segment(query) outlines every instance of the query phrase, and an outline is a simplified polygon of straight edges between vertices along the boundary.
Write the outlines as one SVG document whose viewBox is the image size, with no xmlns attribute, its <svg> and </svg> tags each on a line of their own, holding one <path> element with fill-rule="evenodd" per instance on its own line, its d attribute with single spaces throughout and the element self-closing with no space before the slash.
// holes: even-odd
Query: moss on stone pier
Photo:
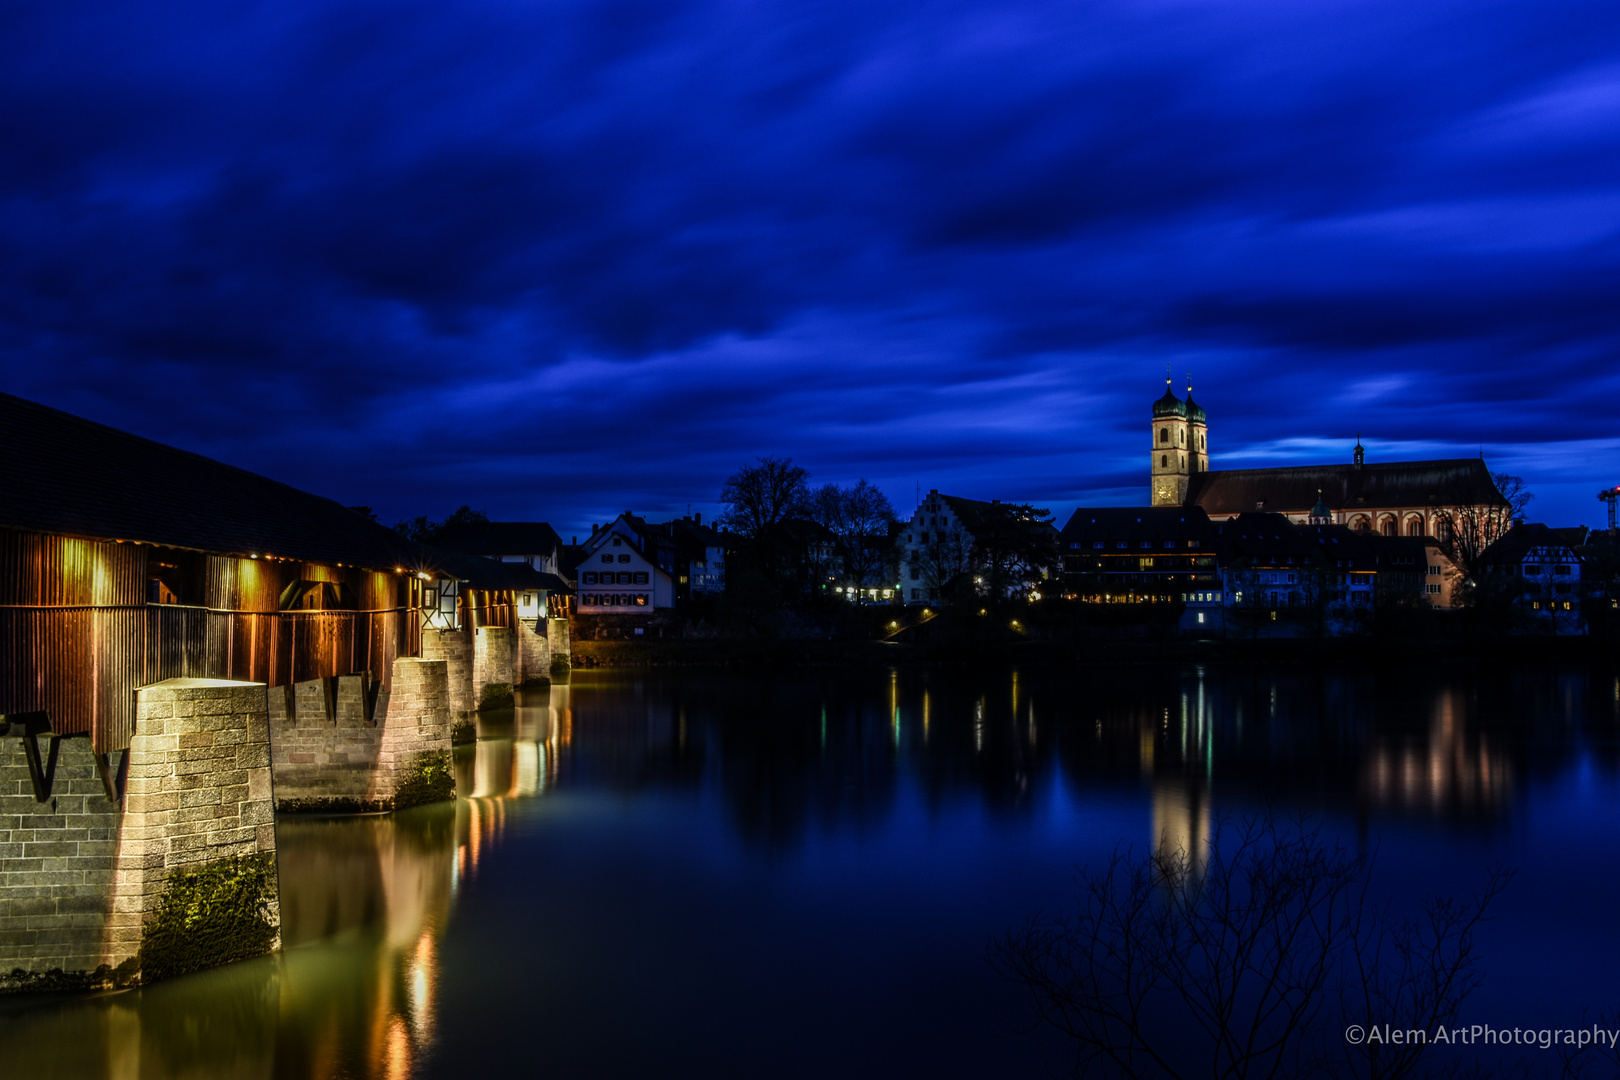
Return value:
<svg viewBox="0 0 1620 1080">
<path fill-rule="evenodd" d="M 159 905 L 144 925 L 139 960 L 142 981 L 148 983 L 268 953 L 274 949 L 279 932 L 274 913 L 277 896 L 275 855 L 269 852 L 230 858 L 203 865 L 178 867 L 168 875 Z"/>
<path fill-rule="evenodd" d="M 393 801 L 393 809 L 397 810 L 426 803 L 451 800 L 455 798 L 455 784 L 451 755 L 447 750 L 424 754 L 410 767 L 401 780 Z"/>
</svg>

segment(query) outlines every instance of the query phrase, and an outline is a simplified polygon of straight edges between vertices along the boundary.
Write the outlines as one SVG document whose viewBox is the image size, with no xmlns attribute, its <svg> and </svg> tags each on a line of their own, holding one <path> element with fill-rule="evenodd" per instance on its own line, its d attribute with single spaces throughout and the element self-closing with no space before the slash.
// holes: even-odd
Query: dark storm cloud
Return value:
<svg viewBox="0 0 1620 1080">
<path fill-rule="evenodd" d="M 654 2 L 7 6 L 0 19 L 0 344 L 9 390 L 400 516 L 470 504 L 579 529 L 592 515 L 708 506 L 725 474 L 758 454 L 791 454 L 821 479 L 874 478 L 906 507 L 915 486 L 1054 503 L 1139 500 L 1144 413 L 1165 367 L 1195 374 L 1219 463 L 1341 457 L 1358 427 L 1376 452 L 1453 455 L 1478 447 L 1547 488 L 1616 480 L 1582 471 L 1615 437 L 1567 421 L 1615 392 L 1613 302 L 1620 279 L 1620 9 L 1601 3 L 1143 3 L 746 4 Z M 1584 503 L 1544 503 L 1551 517 L 1591 517 Z"/>
</svg>

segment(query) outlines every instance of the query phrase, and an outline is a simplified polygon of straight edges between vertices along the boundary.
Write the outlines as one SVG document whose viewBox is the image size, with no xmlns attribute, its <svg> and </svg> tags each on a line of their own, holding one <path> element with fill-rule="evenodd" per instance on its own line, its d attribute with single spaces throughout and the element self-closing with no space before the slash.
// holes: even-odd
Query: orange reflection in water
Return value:
<svg viewBox="0 0 1620 1080">
<path fill-rule="evenodd" d="M 1363 767 L 1363 785 L 1374 805 L 1405 810 L 1479 812 L 1499 809 L 1513 789 L 1513 770 L 1508 755 L 1497 749 L 1489 732 L 1471 730 L 1466 697 L 1453 687 L 1437 696 L 1427 735 L 1376 739 Z"/>
<path fill-rule="evenodd" d="M 509 800 L 543 794 L 555 783 L 558 754 L 573 724 L 567 693 L 552 694 L 550 706 L 518 708 L 511 737 L 485 738 L 458 752 L 458 800 L 383 816 L 355 819 L 283 819 L 278 825 L 284 939 L 293 949 L 280 982 L 283 1018 L 303 1034 L 293 1060 L 278 1060 L 278 1074 L 316 1078 L 338 1075 L 387 1080 L 412 1076 L 437 1038 L 440 940 L 459 888 L 471 881 L 506 830 Z M 368 950 L 365 960 L 332 965 L 332 954 L 348 948 Z M 297 946 L 317 942 L 323 948 L 299 953 Z"/>
</svg>

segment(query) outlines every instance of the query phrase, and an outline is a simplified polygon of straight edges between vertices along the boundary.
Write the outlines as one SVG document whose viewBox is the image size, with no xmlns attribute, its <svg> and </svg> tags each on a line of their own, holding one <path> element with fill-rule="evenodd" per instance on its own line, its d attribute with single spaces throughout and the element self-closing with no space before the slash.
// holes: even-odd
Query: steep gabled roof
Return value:
<svg viewBox="0 0 1620 1080">
<path fill-rule="evenodd" d="M 1331 510 L 1347 512 L 1385 507 L 1506 505 L 1482 459 L 1466 459 L 1366 464 L 1362 466 L 1332 464 L 1279 468 L 1221 470 L 1195 474 L 1190 479 L 1186 504 L 1201 507 L 1214 518 L 1253 512 L 1308 513 L 1318 499 L 1318 491 Z"/>
<path fill-rule="evenodd" d="M 996 503 L 944 495 L 938 496 L 950 509 L 967 532 L 972 533 L 982 525 Z"/>
<path fill-rule="evenodd" d="M 1485 565 L 1518 564 L 1532 549 L 1542 547 L 1568 549 L 1572 560 L 1579 557 L 1575 550 L 1585 541 L 1584 530 L 1571 528 L 1555 529 L 1540 523 L 1516 524 L 1486 549 L 1481 556 L 1481 563 Z"/>
<path fill-rule="evenodd" d="M 535 570 L 525 563 L 518 562 L 506 563 L 485 557 L 437 549 L 428 549 L 428 561 L 439 574 L 462 581 L 470 588 L 494 591 L 542 590 L 557 593 L 568 593 L 572 591 L 563 579 L 554 574 Z"/>
<path fill-rule="evenodd" d="M 322 563 L 340 563 L 377 569 L 423 565 L 426 552 L 393 531 L 336 502 L 235 467 L 0 392 L 0 527 L 88 538 L 135 541 L 222 554 L 267 554 Z"/>
</svg>

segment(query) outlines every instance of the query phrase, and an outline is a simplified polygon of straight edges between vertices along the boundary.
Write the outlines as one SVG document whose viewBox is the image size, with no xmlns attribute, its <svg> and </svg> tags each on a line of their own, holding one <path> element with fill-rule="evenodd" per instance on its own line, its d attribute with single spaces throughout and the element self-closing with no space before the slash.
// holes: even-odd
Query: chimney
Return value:
<svg viewBox="0 0 1620 1080">
<path fill-rule="evenodd" d="M 577 535 L 571 537 L 570 545 L 576 547 L 578 546 Z"/>
<path fill-rule="evenodd" d="M 597 534 L 598 530 L 598 525 L 594 522 L 592 525 L 592 535 L 593 537 Z"/>
<path fill-rule="evenodd" d="M 701 525 L 701 512 L 699 512 L 694 515 L 693 519 L 695 524 Z"/>
</svg>

